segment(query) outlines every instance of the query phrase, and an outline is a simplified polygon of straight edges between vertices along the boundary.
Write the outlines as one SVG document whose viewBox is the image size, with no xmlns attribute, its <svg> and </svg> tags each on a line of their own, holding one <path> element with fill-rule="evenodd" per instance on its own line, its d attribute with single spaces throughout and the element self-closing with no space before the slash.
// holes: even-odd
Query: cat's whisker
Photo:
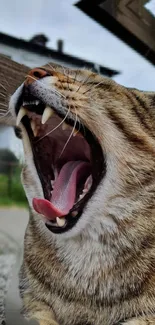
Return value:
<svg viewBox="0 0 155 325">
<path fill-rule="evenodd" d="M 49 67 L 55 72 L 56 72 L 56 69 L 49 63 L 48 62 Z"/>
<path fill-rule="evenodd" d="M 74 133 L 76 127 L 77 119 L 77 111 L 76 114 L 76 118 L 75 119 L 73 128 L 71 133 L 63 148 L 59 157 L 60 158 L 61 157 L 63 153 L 71 138 Z"/>
<path fill-rule="evenodd" d="M 104 81 L 103 80 L 101 81 L 90 88 L 86 90 L 83 94 L 87 94 L 86 93 L 93 90 L 101 84 L 104 84 Z"/>
<path fill-rule="evenodd" d="M 30 78 L 35 81 L 39 80 L 38 79 L 28 74 L 28 75 L 25 76 L 25 78 Z"/>
<path fill-rule="evenodd" d="M 78 75 L 79 71 L 77 68 L 73 81 L 74 84 L 77 80 L 76 79 Z"/>
<path fill-rule="evenodd" d="M 84 79 L 83 82 L 81 82 L 77 90 L 75 91 L 78 92 L 79 91 L 81 87 L 87 83 L 90 78 L 91 75 L 90 75 Z"/>
<path fill-rule="evenodd" d="M 69 77 L 68 73 L 66 73 L 65 69 L 62 65 L 64 75 L 67 77 L 67 82 L 68 90 L 70 90 L 69 85 Z M 67 69 L 66 68 L 66 70 L 67 70 Z"/>
<path fill-rule="evenodd" d="M 37 141 L 37 143 L 47 136 L 53 132 L 63 124 L 63 121 L 64 123 L 70 111 L 70 108 L 68 108 L 68 110 L 63 120 L 53 129 L 47 133 Z"/>
<path fill-rule="evenodd" d="M 61 97 L 67 98 L 65 96 L 56 89 L 54 88 L 52 88 L 52 91 Z M 28 77 L 34 80 L 39 82 L 40 83 L 44 85 L 43 81 L 35 78 L 33 76 L 29 75 L 27 75 L 26 78 Z M 47 86 L 46 84 L 46 88 L 51 90 L 51 86 Z"/>
<path fill-rule="evenodd" d="M 49 63 L 48 62 L 49 67 L 57 74 L 57 68 L 55 68 Z M 63 84 L 61 79 L 59 79 L 59 81 L 61 84 L 61 85 L 63 89 Z M 64 66 L 60 65 L 62 69 L 64 68 L 62 67 Z"/>
<path fill-rule="evenodd" d="M 0 114 L 0 119 L 1 119 L 7 116 L 10 112 L 10 111 L 5 112 L 7 113 Z"/>
<path fill-rule="evenodd" d="M 138 183 L 142 189 L 144 188 L 140 181 L 135 173 L 132 169 L 133 168 L 129 167 L 128 163 L 126 161 L 126 166 L 127 166 L 129 170 L 137 181 L 137 185 Z"/>
</svg>

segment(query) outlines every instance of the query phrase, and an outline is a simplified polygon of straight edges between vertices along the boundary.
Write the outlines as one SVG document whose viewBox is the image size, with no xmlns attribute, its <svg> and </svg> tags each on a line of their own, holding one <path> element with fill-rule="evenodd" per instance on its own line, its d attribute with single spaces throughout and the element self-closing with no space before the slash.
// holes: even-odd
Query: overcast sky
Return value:
<svg viewBox="0 0 155 325">
<path fill-rule="evenodd" d="M 118 70 L 122 72 L 122 74 L 115 78 L 116 81 L 130 87 L 135 87 L 146 90 L 155 90 L 155 67 L 105 29 L 88 17 L 76 7 L 74 6 L 75 0 L 0 0 L 0 31 L 14 36 L 29 39 L 35 34 L 40 33 L 45 33 L 50 39 L 48 46 L 52 48 L 56 48 L 56 39 L 63 39 L 65 42 L 65 52 L 75 55 Z"/>
</svg>

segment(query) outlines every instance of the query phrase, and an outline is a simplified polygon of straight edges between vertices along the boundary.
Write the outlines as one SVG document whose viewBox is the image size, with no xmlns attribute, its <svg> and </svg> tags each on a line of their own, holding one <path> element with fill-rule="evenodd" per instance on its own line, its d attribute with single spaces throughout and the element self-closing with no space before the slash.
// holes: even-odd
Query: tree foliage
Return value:
<svg viewBox="0 0 155 325">
<path fill-rule="evenodd" d="M 13 170 L 18 163 L 18 160 L 14 153 L 8 149 L 0 149 L 0 173 L 3 174 L 1 173 L 5 174 L 9 174 L 10 170 Z"/>
</svg>

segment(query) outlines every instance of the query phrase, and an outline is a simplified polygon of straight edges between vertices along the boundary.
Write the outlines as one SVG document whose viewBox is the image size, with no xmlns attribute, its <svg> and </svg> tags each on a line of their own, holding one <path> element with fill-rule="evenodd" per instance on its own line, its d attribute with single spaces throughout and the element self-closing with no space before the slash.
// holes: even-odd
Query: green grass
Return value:
<svg viewBox="0 0 155 325">
<path fill-rule="evenodd" d="M 20 178 L 21 168 L 17 167 L 12 169 L 10 176 L 5 174 L 0 174 L 0 206 L 10 206 L 14 205 L 21 206 L 27 206 L 27 201 L 21 182 Z"/>
</svg>

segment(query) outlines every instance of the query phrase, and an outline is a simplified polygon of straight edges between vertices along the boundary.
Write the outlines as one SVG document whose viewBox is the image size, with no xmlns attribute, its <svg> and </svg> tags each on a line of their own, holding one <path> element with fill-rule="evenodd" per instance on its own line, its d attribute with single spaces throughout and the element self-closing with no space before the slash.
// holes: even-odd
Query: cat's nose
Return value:
<svg viewBox="0 0 155 325">
<path fill-rule="evenodd" d="M 30 71 L 26 77 L 25 82 L 24 81 L 25 86 L 27 86 L 31 84 L 35 81 L 39 79 L 41 79 L 45 77 L 50 75 L 46 70 L 39 68 L 35 68 L 31 70 Z"/>
</svg>

